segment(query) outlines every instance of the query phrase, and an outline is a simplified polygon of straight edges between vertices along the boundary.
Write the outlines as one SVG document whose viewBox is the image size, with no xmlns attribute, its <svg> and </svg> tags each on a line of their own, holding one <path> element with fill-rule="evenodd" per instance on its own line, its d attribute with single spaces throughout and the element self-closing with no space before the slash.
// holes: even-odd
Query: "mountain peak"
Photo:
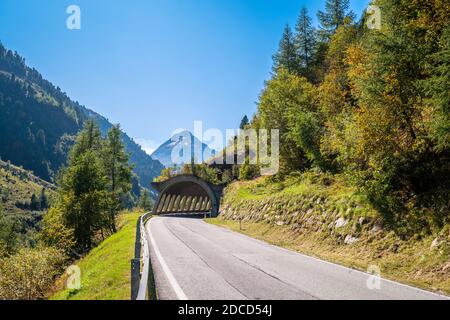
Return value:
<svg viewBox="0 0 450 320">
<path fill-rule="evenodd" d="M 216 151 L 211 148 L 196 137 L 188 130 L 184 130 L 174 134 L 171 138 L 164 143 L 152 154 L 152 158 L 161 162 L 165 167 L 180 166 L 184 164 L 189 163 L 195 158 L 196 163 L 203 162 L 216 155 Z"/>
</svg>

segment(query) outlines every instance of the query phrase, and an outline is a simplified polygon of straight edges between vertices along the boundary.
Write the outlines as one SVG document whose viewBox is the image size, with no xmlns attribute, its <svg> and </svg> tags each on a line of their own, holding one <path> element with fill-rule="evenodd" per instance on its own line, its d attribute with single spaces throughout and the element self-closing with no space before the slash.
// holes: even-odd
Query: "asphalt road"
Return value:
<svg viewBox="0 0 450 320">
<path fill-rule="evenodd" d="M 444 297 L 418 289 L 378 278 L 373 278 L 368 274 L 319 260 L 277 247 L 219 227 L 208 224 L 200 219 L 176 217 L 154 217 L 146 226 L 150 244 L 151 258 L 159 300 L 272 300 L 341 299 L 378 300 L 427 299 L 444 299 Z"/>
</svg>

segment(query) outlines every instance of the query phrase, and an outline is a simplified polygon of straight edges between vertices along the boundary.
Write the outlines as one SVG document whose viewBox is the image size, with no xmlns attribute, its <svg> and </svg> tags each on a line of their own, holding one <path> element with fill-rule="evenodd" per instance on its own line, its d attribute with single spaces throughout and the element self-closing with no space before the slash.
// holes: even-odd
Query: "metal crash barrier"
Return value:
<svg viewBox="0 0 450 320">
<path fill-rule="evenodd" d="M 147 300 L 150 268 L 150 253 L 146 230 L 145 229 L 145 224 L 150 218 L 153 213 L 150 212 L 143 215 L 139 220 L 137 226 L 136 233 L 135 252 L 134 259 L 131 260 L 131 300 Z"/>
</svg>

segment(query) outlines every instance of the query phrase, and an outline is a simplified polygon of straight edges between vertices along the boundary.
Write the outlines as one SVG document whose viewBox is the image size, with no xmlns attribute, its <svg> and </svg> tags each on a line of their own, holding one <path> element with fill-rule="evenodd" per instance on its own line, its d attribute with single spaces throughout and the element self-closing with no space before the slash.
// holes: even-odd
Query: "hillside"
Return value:
<svg viewBox="0 0 450 320">
<path fill-rule="evenodd" d="M 110 237 L 93 250 L 85 257 L 76 263 L 81 269 L 81 290 L 70 290 L 66 289 L 64 284 L 68 276 L 63 276 L 58 282 L 54 292 L 51 298 L 53 300 L 129 300 L 131 291 L 130 286 L 130 261 L 133 257 L 134 253 L 135 234 L 137 221 L 140 216 L 140 213 L 124 213 L 119 218 L 120 231 Z"/>
<path fill-rule="evenodd" d="M 29 243 L 34 241 L 35 232 L 39 231 L 39 224 L 45 211 L 34 208 L 30 208 L 31 202 L 33 195 L 39 200 L 43 189 L 49 203 L 54 194 L 55 186 L 35 176 L 30 172 L 6 162 L 0 161 L 0 186 L 1 206 L 3 213 L 7 219 L 14 222 L 15 228 L 15 232 L 18 236 L 17 245 Z"/>
<path fill-rule="evenodd" d="M 135 165 L 134 169 L 134 173 L 139 177 L 139 181 L 141 185 L 147 188 L 152 187 L 150 185 L 154 178 L 158 176 L 164 167 L 161 162 L 147 154 L 134 140 L 124 133 L 123 132 L 122 137 L 126 150 L 126 152 L 130 154 L 130 162 Z M 106 118 L 82 106 L 81 109 L 88 118 L 93 119 L 97 122 L 103 135 L 105 135 L 112 125 Z"/>
<path fill-rule="evenodd" d="M 112 125 L 107 119 L 98 114 L 71 100 L 62 90 L 43 78 L 37 70 L 29 68 L 21 56 L 7 49 L 0 44 L 0 136 L 0 157 L 33 172 L 39 177 L 49 182 L 53 182 L 59 169 L 65 164 L 68 151 L 73 143 L 74 137 L 81 128 L 86 120 L 91 118 L 97 121 L 104 135 Z M 131 154 L 131 161 L 135 166 L 134 170 L 143 186 L 150 187 L 150 183 L 154 177 L 158 176 L 163 167 L 159 162 L 154 160 L 149 156 L 129 137 L 124 132 L 123 137 L 127 152 Z"/>
<path fill-rule="evenodd" d="M 447 223 L 442 229 L 429 233 L 425 230 L 412 236 L 407 236 L 387 223 L 379 212 L 371 205 L 366 196 L 357 192 L 355 188 L 348 185 L 342 177 L 309 172 L 301 175 L 292 175 L 282 183 L 265 178 L 244 182 L 235 182 L 226 189 L 219 218 L 209 221 L 289 249 L 365 271 L 375 268 L 380 271 L 382 277 L 450 294 L 450 264 L 448 257 L 450 250 L 450 227 Z"/>
<path fill-rule="evenodd" d="M 179 166 L 188 163 L 190 163 L 192 158 L 199 162 L 205 161 L 216 155 L 216 151 L 210 148 L 209 146 L 202 142 L 189 131 L 184 131 L 176 134 L 160 146 L 152 155 L 153 158 L 160 161 L 165 167 Z M 190 146 L 190 155 L 183 154 L 185 150 L 189 150 Z M 179 158 L 177 159 L 172 159 L 172 152 Z"/>
</svg>

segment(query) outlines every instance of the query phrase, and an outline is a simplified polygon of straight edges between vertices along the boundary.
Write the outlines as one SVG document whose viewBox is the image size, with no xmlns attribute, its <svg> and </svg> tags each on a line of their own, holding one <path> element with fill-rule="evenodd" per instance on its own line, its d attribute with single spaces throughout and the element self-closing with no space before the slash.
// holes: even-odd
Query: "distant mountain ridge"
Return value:
<svg viewBox="0 0 450 320">
<path fill-rule="evenodd" d="M 194 158 L 196 162 L 203 162 L 216 155 L 216 151 L 212 149 L 206 144 L 202 142 L 189 131 L 186 130 L 176 134 L 168 140 L 152 153 L 153 158 L 160 161 L 165 167 L 180 166 L 184 164 L 190 163 Z M 187 154 L 183 153 L 188 150 Z"/>
<path fill-rule="evenodd" d="M 43 78 L 41 74 L 35 69 L 27 66 L 24 59 L 18 53 L 6 49 L 0 42 L 0 157 L 33 172 L 37 176 L 49 182 L 54 182 L 58 171 L 66 162 L 68 152 L 77 134 L 87 119 L 94 119 L 98 124 L 104 135 L 113 125 L 104 117 L 72 100 L 59 88 Z M 153 179 L 158 176 L 163 168 L 162 164 L 145 153 L 140 146 L 123 132 L 123 139 L 127 152 L 131 154 L 130 162 L 135 166 L 134 170 L 142 185 L 149 188 Z"/>
</svg>

